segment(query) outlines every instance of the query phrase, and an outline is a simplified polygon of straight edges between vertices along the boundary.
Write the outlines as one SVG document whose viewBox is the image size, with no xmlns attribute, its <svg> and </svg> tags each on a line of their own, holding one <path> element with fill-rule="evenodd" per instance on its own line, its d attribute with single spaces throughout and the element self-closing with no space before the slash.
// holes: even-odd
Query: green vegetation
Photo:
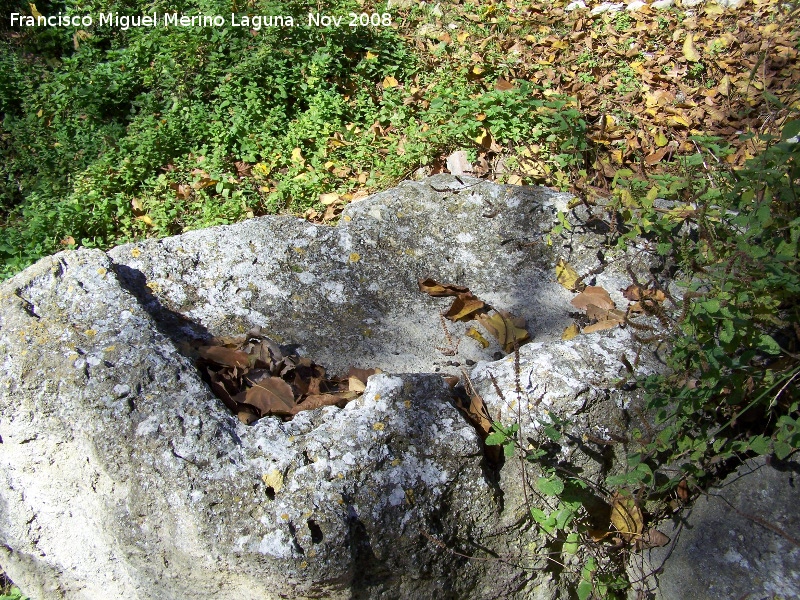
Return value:
<svg viewBox="0 0 800 600">
<path fill-rule="evenodd" d="M 583 144 L 585 125 L 578 112 L 557 96 L 543 97 L 535 85 L 524 83 L 512 90 L 488 92 L 466 72 L 452 73 L 444 66 L 427 69 L 392 27 L 311 27 L 246 29 L 227 26 L 219 28 L 96 28 L 90 31 L 50 28 L 26 29 L 20 37 L 4 39 L 1 50 L 0 110 L 3 114 L 0 209 L 4 222 L 0 274 L 7 276 L 42 256 L 74 245 L 106 247 L 147 236 L 161 236 L 280 211 L 303 212 L 319 205 L 320 194 L 385 187 L 435 160 L 443 150 L 481 143 L 517 144 L 524 140 L 540 140 L 553 149 L 552 167 L 563 167 L 569 153 Z M 306 23 L 307 5 L 261 2 L 248 8 L 257 14 L 293 14 L 299 23 Z M 168 7 L 189 14 L 227 14 L 228 2 L 199 0 Z M 81 3 L 81 11 L 134 12 L 128 3 Z M 336 15 L 365 9 L 347 0 L 325 10 Z M 79 12 L 76 3 L 53 1 L 48 12 Z M 139 3 L 139 10 L 163 12 L 167 5 Z M 425 90 L 425 98 L 414 96 L 414 90 Z"/>
<path fill-rule="evenodd" d="M 652 520 L 673 509 L 676 495 L 685 501 L 750 456 L 768 455 L 782 461 L 800 449 L 800 274 L 800 220 L 798 183 L 800 179 L 800 119 L 787 120 L 779 137 L 766 136 L 767 149 L 737 171 L 708 168 L 709 163 L 732 152 L 713 137 L 694 137 L 701 151 L 683 161 L 682 172 L 644 180 L 629 172 L 618 173 L 616 194 L 609 203 L 590 207 L 595 216 L 608 222 L 620 221 L 607 235 L 608 248 L 646 243 L 646 250 L 663 258 L 664 269 L 649 282 L 633 282 L 645 289 L 664 291 L 668 304 L 642 298 L 642 310 L 657 321 L 652 327 L 628 321 L 641 342 L 665 349 L 669 373 L 641 378 L 631 372 L 631 380 L 644 390 L 644 410 L 655 418 L 651 430 L 631 432 L 626 471 L 609 477 L 594 492 L 624 513 L 613 526 L 629 542 L 647 535 L 643 506 L 647 505 Z M 581 539 L 589 551 L 577 596 L 608 598 L 629 587 L 619 556 L 596 550 L 596 533 L 591 530 L 592 495 L 583 493 L 588 483 L 563 467 L 542 467 L 557 463 L 542 449 L 548 446 L 540 440 L 524 448 L 518 439 L 518 425 L 495 424 L 486 444 L 502 445 L 506 458 L 518 453 L 545 474 L 535 484 L 541 494 L 555 498 L 551 513 L 531 507 L 531 517 L 552 540 L 551 547 L 567 555 Z M 551 419 L 542 423 L 543 436 L 556 444 L 570 424 Z M 570 235 L 569 215 L 561 213 L 554 234 Z M 676 284 L 681 294 L 669 294 L 670 283 Z"/>
<path fill-rule="evenodd" d="M 634 514 L 646 500 L 663 504 L 679 488 L 689 495 L 723 474 L 741 457 L 769 454 L 782 461 L 800 448 L 800 284 L 799 143 L 796 8 L 770 1 L 752 3 L 729 16 L 707 5 L 690 17 L 679 11 L 566 15 L 560 2 L 419 5 L 391 12 L 392 26 L 263 28 L 227 27 L 118 28 L 105 26 L 0 30 L 0 278 L 8 277 L 46 254 L 80 245 L 97 248 L 285 211 L 330 221 L 320 196 L 334 194 L 340 207 L 359 191 L 385 188 L 423 168 L 435 173 L 452 150 L 467 149 L 478 175 L 513 184 L 541 183 L 570 192 L 610 227 L 608 248 L 643 242 L 665 265 L 650 284 L 669 293 L 669 280 L 682 287 L 661 303 L 642 301 L 642 307 L 660 326 L 634 329 L 644 342 L 665 346 L 671 373 L 633 381 L 646 391 L 646 408 L 658 418 L 653 431 L 640 431 L 628 458 L 629 471 L 610 477 L 596 494 Z M 585 482 L 553 467 L 541 449 L 521 446 L 516 425 L 497 424 L 486 443 L 502 445 L 507 456 L 518 454 L 544 474 L 533 480 L 538 493 L 552 499 L 553 511 L 532 510 L 531 518 L 550 539 L 555 553 L 575 554 L 579 547 L 604 548 L 584 561 L 577 597 L 612 597 L 629 585 L 620 556 L 586 527 Z M 36 4 L 43 14 L 140 13 L 230 14 L 232 3 L 221 0 L 55 0 Z M 302 25 L 313 4 L 251 0 L 235 7 L 240 14 L 293 15 Z M 385 4 L 339 0 L 324 7 L 327 14 L 386 13 Z M 541 434 L 557 443 L 568 425 L 550 415 Z M 564 213 L 551 236 L 568 235 L 570 214 Z M 17 11 L 29 14 L 27 2 L 17 2 Z"/>
<path fill-rule="evenodd" d="M 0 570 L 0 600 L 30 600 L 28 596 L 24 595 L 19 588 L 8 581 L 4 573 Z"/>
</svg>

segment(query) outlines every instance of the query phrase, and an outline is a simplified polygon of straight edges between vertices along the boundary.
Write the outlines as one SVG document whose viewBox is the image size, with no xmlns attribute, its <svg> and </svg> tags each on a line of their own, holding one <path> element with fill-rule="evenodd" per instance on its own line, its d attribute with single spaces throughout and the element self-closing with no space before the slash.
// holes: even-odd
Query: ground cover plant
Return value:
<svg viewBox="0 0 800 600">
<path fill-rule="evenodd" d="M 551 232 L 552 243 L 575 227 L 572 209 L 588 210 L 605 227 L 609 249 L 643 241 L 665 266 L 651 281 L 631 282 L 641 297 L 640 308 L 661 326 L 637 329 L 635 321 L 619 316 L 615 325 L 630 326 L 647 344 L 667 344 L 671 374 L 627 383 L 642 386 L 658 423 L 630 446 L 629 469 L 605 482 L 607 504 L 621 508 L 615 527 L 628 550 L 649 532 L 645 507 L 685 502 L 742 457 L 764 453 L 784 460 L 798 448 L 799 312 L 798 120 L 800 73 L 797 3 L 759 0 L 728 12 L 712 2 L 693 8 L 590 14 L 589 10 L 565 11 L 567 2 L 435 3 L 386 4 L 340 0 L 324 7 L 327 13 L 391 14 L 391 25 L 359 27 L 129 29 L 109 28 L 0 28 L 0 178 L 0 275 L 6 278 L 46 254 L 78 246 L 101 247 L 284 211 L 332 223 L 345 203 L 416 174 L 442 172 L 453 151 L 465 150 L 472 174 L 510 184 L 541 184 L 574 193 L 575 199 Z M 537 492 L 554 498 L 554 512 L 530 515 L 559 548 L 600 548 L 581 565 L 578 597 L 612 596 L 631 584 L 604 536 L 583 527 L 577 480 L 550 470 L 534 480 Z M 21 13 L 160 12 L 305 15 L 311 7 L 301 2 L 55 0 L 17 7 Z M 497 423 L 486 441 L 534 463 L 543 457 L 521 446 L 513 423 Z M 546 421 L 545 434 L 556 442 L 569 424 Z M 661 290 L 664 300 L 647 298 L 647 290 Z"/>
</svg>

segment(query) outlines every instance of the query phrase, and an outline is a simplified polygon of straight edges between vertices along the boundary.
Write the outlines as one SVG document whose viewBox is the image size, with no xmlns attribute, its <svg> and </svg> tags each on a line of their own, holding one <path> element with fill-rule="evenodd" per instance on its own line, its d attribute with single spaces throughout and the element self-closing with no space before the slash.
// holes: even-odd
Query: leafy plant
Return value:
<svg viewBox="0 0 800 600">
<path fill-rule="evenodd" d="M 497 422 L 492 423 L 493 431 L 485 440 L 486 446 L 502 446 L 504 456 L 508 459 L 519 453 L 528 469 L 540 471 L 531 488 L 531 492 L 538 495 L 544 508 L 531 504 L 529 508 L 531 518 L 548 540 L 547 547 L 552 549 L 551 555 L 562 555 L 560 560 L 552 559 L 554 563 L 563 566 L 569 556 L 577 554 L 582 547 L 584 562 L 580 569 L 576 589 L 579 597 L 588 598 L 593 594 L 600 598 L 613 598 L 630 586 L 627 579 L 607 556 L 586 552 L 589 527 L 587 519 L 589 512 L 586 505 L 591 497 L 587 492 L 587 481 L 577 476 L 560 464 L 552 454 L 554 449 L 561 440 L 570 423 L 549 412 L 540 427 L 542 434 L 541 439 L 526 450 L 519 441 L 519 423 L 507 426 Z"/>
<path fill-rule="evenodd" d="M 16 586 L 11 586 L 8 590 L 0 595 L 0 600 L 30 600 L 30 598 L 22 593 L 20 589 Z"/>
</svg>

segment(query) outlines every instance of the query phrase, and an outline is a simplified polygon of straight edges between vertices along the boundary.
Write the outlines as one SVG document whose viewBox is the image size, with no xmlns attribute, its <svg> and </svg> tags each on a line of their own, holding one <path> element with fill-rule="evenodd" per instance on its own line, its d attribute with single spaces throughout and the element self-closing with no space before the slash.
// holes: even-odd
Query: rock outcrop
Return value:
<svg viewBox="0 0 800 600">
<path fill-rule="evenodd" d="M 800 592 L 800 515 L 796 508 L 798 477 L 800 465 L 796 460 L 769 463 L 765 458 L 747 460 L 739 469 L 699 498 L 691 508 L 660 527 L 673 541 L 667 546 L 650 550 L 645 557 L 645 571 L 659 573 L 653 589 L 656 600 L 678 600 L 686 597 L 686 590 L 691 589 L 693 598 L 700 600 L 714 600 L 721 598 L 796 598 Z"/>
<path fill-rule="evenodd" d="M 638 354 L 627 330 L 616 329 L 562 342 L 561 333 L 570 320 L 570 293 L 554 281 L 554 263 L 560 255 L 586 271 L 598 265 L 601 237 L 587 233 L 569 249 L 548 246 L 544 238 L 566 197 L 543 189 L 501 186 L 472 179 L 442 176 L 406 184 L 347 207 L 337 227 L 318 226 L 294 218 L 270 217 L 112 249 L 67 251 L 43 260 L 2 285 L 0 317 L 0 562 L 11 578 L 34 598 L 218 598 L 568 598 L 569 583 L 541 553 L 546 542 L 535 528 L 518 527 L 530 510 L 517 461 L 509 461 L 499 473 L 488 464 L 478 433 L 455 406 L 440 373 L 469 370 L 493 417 L 519 421 L 525 434 L 534 436 L 547 412 L 570 418 L 581 432 L 623 432 L 630 417 L 623 408 L 636 396 L 619 385 L 628 376 L 622 357 L 635 364 Z M 246 427 L 211 393 L 183 348 L 188 340 L 243 333 L 256 325 L 266 329 L 280 343 L 340 374 L 351 366 L 384 370 L 369 379 L 365 393 L 342 409 L 331 407 L 302 413 L 287 422 L 270 416 Z M 494 342 L 487 348 L 465 335 L 465 324 L 441 323 L 447 300 L 421 294 L 416 283 L 421 276 L 463 285 L 493 306 L 526 318 L 533 341 L 520 349 L 518 367 Z M 597 481 L 626 450 L 591 447 L 575 435 L 560 448 L 589 480 Z M 596 279 L 621 303 L 617 290 L 628 283 L 622 263 L 609 265 Z M 640 369 L 657 369 L 656 358 L 642 355 Z M 446 347 L 448 334 L 459 347 Z"/>
</svg>

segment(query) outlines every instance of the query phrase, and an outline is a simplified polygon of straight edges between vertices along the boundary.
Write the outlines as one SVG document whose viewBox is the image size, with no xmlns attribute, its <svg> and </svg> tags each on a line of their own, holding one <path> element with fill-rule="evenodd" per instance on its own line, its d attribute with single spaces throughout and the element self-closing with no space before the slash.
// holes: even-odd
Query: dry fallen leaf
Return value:
<svg viewBox="0 0 800 600">
<path fill-rule="evenodd" d="M 499 91 L 504 91 L 512 89 L 515 87 L 513 83 L 501 77 L 495 83 L 495 89 Z"/>
<path fill-rule="evenodd" d="M 360 380 L 359 378 L 355 377 L 348 377 L 348 386 L 350 391 L 357 392 L 362 392 L 366 389 L 365 383 Z"/>
<path fill-rule="evenodd" d="M 662 547 L 668 544 L 670 540 L 670 538 L 655 528 L 651 528 L 646 532 L 645 532 L 637 542 L 637 549 L 645 549 L 657 547 Z"/>
<path fill-rule="evenodd" d="M 316 394 L 307 396 L 303 401 L 294 408 L 292 414 L 306 410 L 310 410 L 327 406 L 339 405 L 358 396 L 358 392 L 342 392 L 334 394 L 332 393 L 322 394 Z"/>
<path fill-rule="evenodd" d="M 250 364 L 250 358 L 247 353 L 219 346 L 205 346 L 198 349 L 199 355 L 206 359 L 227 367 L 248 367 Z"/>
<path fill-rule="evenodd" d="M 576 271 L 563 259 L 559 259 L 556 265 L 556 274 L 558 282 L 563 286 L 572 291 L 579 291 L 584 288 L 583 284 L 579 282 L 580 277 Z"/>
<path fill-rule="evenodd" d="M 686 479 L 682 479 L 679 483 L 677 487 L 677 494 L 681 501 L 686 502 L 689 500 L 690 496 L 688 485 Z"/>
<path fill-rule="evenodd" d="M 615 492 L 611 500 L 612 511 L 611 512 L 611 522 L 617 530 L 621 533 L 623 538 L 628 541 L 642 533 L 644 524 L 642 513 L 634 497 Z"/>
<path fill-rule="evenodd" d="M 482 348 L 486 348 L 489 346 L 489 342 L 478 330 L 473 327 L 469 329 L 465 334 L 475 340 L 480 344 Z"/>
<path fill-rule="evenodd" d="M 248 404 L 257 408 L 262 416 L 271 415 L 291 415 L 295 406 L 294 392 L 289 384 L 279 377 L 266 377 L 255 381 L 248 380 L 252 387 L 248 388 L 243 394 L 241 393 L 234 398 L 241 403 Z"/>
<path fill-rule="evenodd" d="M 490 315 L 482 314 L 477 314 L 476 319 L 491 335 L 495 337 L 503 348 L 504 352 L 509 353 L 529 339 L 529 334 L 525 327 L 526 324 L 524 319 L 516 317 L 505 311 L 498 310 Z"/>
<path fill-rule="evenodd" d="M 459 294 L 454 300 L 452 304 L 444 316 L 452 321 L 466 321 L 474 319 L 479 311 L 483 311 L 486 307 L 485 303 L 477 298 L 472 293 L 468 292 Z"/>
<path fill-rule="evenodd" d="M 590 304 L 608 310 L 615 308 L 615 305 L 607 291 L 603 288 L 598 286 L 587 286 L 583 291 L 571 300 L 571 304 L 578 309 L 586 309 Z"/>
<path fill-rule="evenodd" d="M 466 391 L 466 396 L 462 394 L 454 394 L 453 399 L 457 408 L 464 413 L 466 417 L 475 428 L 482 440 L 485 440 L 491 432 L 492 428 L 492 422 L 486 406 L 481 396 L 475 391 L 469 378 L 465 373 L 465 382 L 464 391 Z M 483 445 L 489 461 L 496 464 L 500 462 L 502 454 L 501 447 L 496 445 L 488 446 Z"/>
<path fill-rule="evenodd" d="M 197 352 L 200 356 L 198 363 L 201 373 L 214 392 L 243 423 L 248 424 L 266 415 L 278 415 L 288 418 L 301 411 L 332 405 L 342 407 L 350 400 L 360 395 L 364 389 L 367 378 L 378 371 L 377 369 L 351 369 L 347 378 L 325 379 L 325 368 L 304 357 L 284 354 L 278 345 L 263 334 L 260 328 L 253 329 L 243 338 L 215 338 L 212 342 L 217 345 L 197 347 Z"/>
<path fill-rule="evenodd" d="M 328 206 L 338 202 L 341 198 L 339 194 L 335 193 L 324 193 L 320 195 L 320 202 L 325 205 Z"/>
<path fill-rule="evenodd" d="M 655 152 L 646 156 L 644 159 L 647 165 L 652 165 L 657 163 L 661 161 L 662 159 L 670 149 L 669 147 L 663 147 Z"/>
<path fill-rule="evenodd" d="M 567 327 L 562 334 L 561 339 L 565 341 L 571 340 L 577 336 L 580 332 L 578 325 L 573 323 Z"/>
<path fill-rule="evenodd" d="M 430 278 L 420 279 L 418 282 L 419 289 L 433 297 L 453 296 L 457 296 L 460 294 L 469 292 L 467 287 L 450 284 L 441 284 Z"/>
<path fill-rule="evenodd" d="M 359 380 L 364 384 L 366 384 L 368 379 L 371 375 L 377 374 L 383 372 L 379 369 L 374 368 L 370 369 L 363 369 L 351 367 L 348 372 L 348 378 L 355 378 Z"/>
<path fill-rule="evenodd" d="M 469 162 L 465 151 L 456 151 L 448 156 L 446 162 L 447 170 L 452 174 L 458 176 L 462 175 L 466 173 L 472 172 L 472 167 Z"/>
<path fill-rule="evenodd" d="M 587 317 L 597 322 L 583 328 L 583 333 L 587 334 L 612 328 L 617 326 L 625 322 L 625 312 L 615 309 L 607 309 L 598 307 L 594 305 L 588 305 L 586 311 Z"/>
<path fill-rule="evenodd" d="M 653 300 L 657 302 L 663 302 L 666 298 L 663 291 L 655 288 L 648 289 L 632 284 L 626 288 L 621 290 L 625 298 L 631 301 L 638 301 L 644 298 Z"/>
</svg>

